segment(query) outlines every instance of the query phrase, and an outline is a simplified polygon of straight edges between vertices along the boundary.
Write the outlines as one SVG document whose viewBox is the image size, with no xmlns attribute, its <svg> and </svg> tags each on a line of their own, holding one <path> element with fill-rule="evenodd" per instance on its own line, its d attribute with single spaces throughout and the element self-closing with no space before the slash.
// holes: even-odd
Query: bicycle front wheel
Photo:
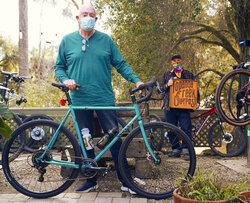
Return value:
<svg viewBox="0 0 250 203">
<path fill-rule="evenodd" d="M 78 174 L 79 170 L 78 168 L 65 167 L 65 164 L 69 165 L 78 164 L 80 163 L 80 150 L 77 141 L 71 133 L 64 127 L 60 129 L 59 134 L 53 146 L 47 151 L 42 159 L 40 159 L 55 132 L 59 126 L 59 124 L 53 121 L 45 120 L 36 120 L 25 123 L 15 130 L 12 134 L 12 138 L 5 145 L 3 153 L 3 168 L 5 176 L 11 185 L 18 191 L 28 196 L 36 198 L 46 198 L 57 195 L 67 189 L 71 185 Z M 23 142 L 21 146 L 16 144 L 18 139 L 27 136 L 35 136 L 40 139 L 34 142 L 31 147 L 34 149 L 34 153 L 27 153 L 24 148 L 27 143 Z M 15 153 L 16 158 L 11 162 L 9 162 L 9 158 L 13 155 L 10 151 L 13 147 L 17 149 Z M 26 138 L 21 140 L 27 140 Z"/>
<path fill-rule="evenodd" d="M 212 126 L 209 131 L 208 136 L 208 142 L 211 149 L 214 153 L 220 156 L 225 157 L 231 157 L 236 156 L 241 154 L 246 147 L 247 145 L 247 136 L 246 132 L 245 127 L 239 126 L 233 126 L 225 122 L 224 122 L 216 121 Z"/>
<path fill-rule="evenodd" d="M 236 70 L 232 71 L 223 77 L 220 83 L 217 88 L 216 95 L 216 106 L 219 114 L 224 120 L 232 125 L 241 126 L 250 124 L 249 109 L 248 107 L 250 102 L 250 79 L 249 81 L 250 72 L 249 70 L 241 69 Z"/>
<path fill-rule="evenodd" d="M 173 190 L 178 187 L 175 180 L 179 178 L 183 178 L 186 176 L 191 176 L 195 173 L 196 159 L 194 148 L 191 141 L 184 132 L 175 126 L 168 123 L 158 122 L 152 122 L 144 124 L 144 128 L 148 139 L 147 139 L 152 149 L 154 154 L 160 162 L 155 162 L 150 155 L 148 150 L 142 137 L 142 133 L 139 127 L 138 127 L 130 133 L 123 143 L 120 150 L 119 157 L 119 165 L 122 177 L 130 189 L 134 191 L 138 194 L 147 198 L 154 199 L 164 199 L 172 196 Z M 184 153 L 189 153 L 191 159 L 187 160 L 183 160 L 181 155 L 177 157 L 170 157 L 173 145 L 172 145 L 175 141 L 179 143 L 179 148 L 175 143 L 175 149 L 180 149 L 185 148 L 186 152 Z M 156 146 L 156 140 L 159 139 L 159 145 L 163 145 L 160 147 Z M 170 143 L 170 136 L 174 137 Z"/>
</svg>

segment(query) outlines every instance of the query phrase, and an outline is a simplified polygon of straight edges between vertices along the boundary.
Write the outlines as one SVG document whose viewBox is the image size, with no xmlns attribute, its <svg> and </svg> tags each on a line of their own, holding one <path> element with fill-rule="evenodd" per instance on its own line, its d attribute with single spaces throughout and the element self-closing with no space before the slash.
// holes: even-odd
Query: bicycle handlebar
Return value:
<svg viewBox="0 0 250 203">
<path fill-rule="evenodd" d="M 15 72 L 9 72 L 0 70 L 0 73 L 4 74 L 6 79 L 5 80 L 6 82 L 10 79 L 14 80 L 16 82 L 24 82 L 25 79 L 31 79 L 34 77 L 32 76 L 17 76 L 19 77 L 13 76 L 19 73 Z"/>
<path fill-rule="evenodd" d="M 147 83 L 145 83 L 136 88 L 132 89 L 129 90 L 131 98 L 133 103 L 141 103 L 145 101 L 148 101 L 150 98 L 152 94 L 153 90 L 153 86 L 157 85 L 156 84 L 156 80 L 157 81 L 155 77 L 153 77 L 151 81 Z M 148 94 L 141 98 L 140 99 L 136 99 L 134 93 L 138 92 L 139 90 L 143 90 L 146 89 L 148 90 Z"/>
<path fill-rule="evenodd" d="M 144 101 L 148 101 L 152 95 L 153 87 L 156 83 L 156 79 L 154 76 L 151 81 L 147 83 L 145 83 L 136 88 L 132 89 L 129 90 L 132 100 L 133 103 L 140 103 Z M 68 91 L 69 91 L 69 88 L 66 87 L 65 84 L 59 83 L 52 83 L 52 86 L 56 87 L 60 89 L 66 93 L 67 99 L 70 105 L 71 102 L 71 99 L 70 99 Z M 136 99 L 134 93 L 140 90 L 144 90 L 142 89 L 148 89 L 148 94 L 145 96 L 137 100 Z M 76 84 L 76 86 L 77 88 L 82 87 L 78 84 Z"/>
</svg>

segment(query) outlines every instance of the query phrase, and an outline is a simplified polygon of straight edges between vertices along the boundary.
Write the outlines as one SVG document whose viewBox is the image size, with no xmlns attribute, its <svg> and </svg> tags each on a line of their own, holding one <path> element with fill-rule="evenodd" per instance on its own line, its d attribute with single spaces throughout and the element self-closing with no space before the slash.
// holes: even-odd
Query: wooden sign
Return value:
<svg viewBox="0 0 250 203">
<path fill-rule="evenodd" d="M 179 80 L 181 79 L 173 79 L 173 84 L 174 85 L 170 86 L 170 107 L 172 108 L 191 109 L 196 109 L 197 101 L 197 81 L 185 79 Z"/>
</svg>

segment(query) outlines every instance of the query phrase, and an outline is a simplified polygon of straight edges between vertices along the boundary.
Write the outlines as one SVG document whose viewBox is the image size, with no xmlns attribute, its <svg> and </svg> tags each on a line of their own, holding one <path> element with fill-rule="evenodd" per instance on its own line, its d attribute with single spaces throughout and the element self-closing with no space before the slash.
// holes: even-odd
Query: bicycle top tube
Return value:
<svg viewBox="0 0 250 203">
<path fill-rule="evenodd" d="M 191 117 L 191 119 L 195 119 L 207 114 L 211 115 L 217 112 L 216 107 L 212 107 L 212 108 L 195 116 Z"/>
</svg>

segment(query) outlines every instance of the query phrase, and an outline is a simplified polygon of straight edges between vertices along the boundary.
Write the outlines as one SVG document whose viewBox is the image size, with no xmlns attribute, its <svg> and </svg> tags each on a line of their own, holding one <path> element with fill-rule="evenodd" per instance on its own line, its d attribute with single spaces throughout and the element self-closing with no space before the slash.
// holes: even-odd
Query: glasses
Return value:
<svg viewBox="0 0 250 203">
<path fill-rule="evenodd" d="M 86 50 L 86 40 L 84 39 L 82 39 L 82 45 L 83 43 L 82 47 L 82 51 L 85 52 Z"/>
</svg>

